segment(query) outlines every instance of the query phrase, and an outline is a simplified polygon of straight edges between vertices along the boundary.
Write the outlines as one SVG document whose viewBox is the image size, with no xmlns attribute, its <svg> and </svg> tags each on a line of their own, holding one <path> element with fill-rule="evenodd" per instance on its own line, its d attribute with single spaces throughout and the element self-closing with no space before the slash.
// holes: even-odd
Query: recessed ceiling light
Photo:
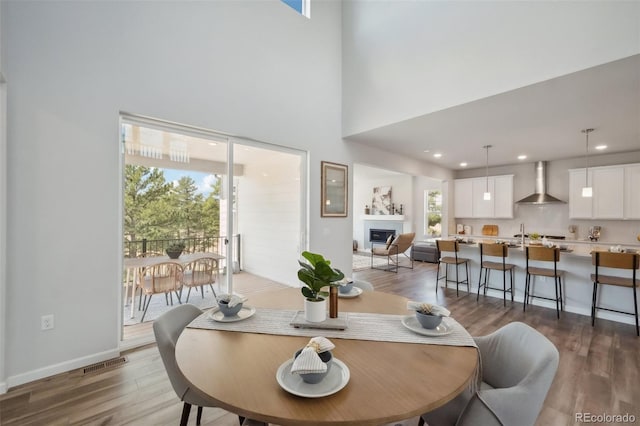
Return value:
<svg viewBox="0 0 640 426">
<path fill-rule="evenodd" d="M 442 154 L 440 153 L 436 153 L 432 155 L 436 158 L 441 158 L 442 156 Z"/>
<path fill-rule="evenodd" d="M 209 142 L 208 145 L 213 146 L 217 146 L 217 143 L 213 142 Z"/>
<path fill-rule="evenodd" d="M 430 151 L 431 150 L 427 149 L 422 152 L 426 153 L 429 153 Z"/>
<path fill-rule="evenodd" d="M 527 158 L 527 155 L 520 155 L 516 158 L 518 158 L 518 160 L 523 160 Z"/>
<path fill-rule="evenodd" d="M 460 165 L 461 167 L 465 167 L 469 164 L 465 162 L 461 162 Z"/>
<path fill-rule="evenodd" d="M 607 145 L 598 145 L 594 147 L 596 148 L 594 149 L 599 150 L 603 150 L 607 148 Z"/>
</svg>

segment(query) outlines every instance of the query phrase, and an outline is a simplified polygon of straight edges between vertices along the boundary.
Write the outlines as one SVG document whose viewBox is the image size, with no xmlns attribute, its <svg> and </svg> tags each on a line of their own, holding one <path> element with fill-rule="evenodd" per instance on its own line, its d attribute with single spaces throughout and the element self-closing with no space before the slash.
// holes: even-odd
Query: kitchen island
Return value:
<svg viewBox="0 0 640 426">
<path fill-rule="evenodd" d="M 564 310 L 588 316 L 591 314 L 593 284 L 589 275 L 594 272 L 590 253 L 595 250 L 606 250 L 618 246 L 627 251 L 640 251 L 640 244 L 620 244 L 613 242 L 597 242 L 570 240 L 546 240 L 562 248 L 557 269 L 564 270 L 563 290 Z M 514 301 L 523 302 L 526 273 L 526 258 L 520 239 L 505 237 L 471 236 L 465 235 L 459 245 L 460 249 L 459 256 L 470 259 L 470 287 L 473 294 L 477 294 L 479 282 L 480 262 L 479 242 L 503 242 L 509 244 L 509 248 L 507 262 L 516 265 L 514 272 Z M 598 306 L 629 312 L 634 310 L 631 289 L 606 285 L 598 287 Z M 535 295 L 555 299 L 555 290 L 553 278 L 536 277 L 532 288 Z M 598 311 L 596 317 L 635 325 L 634 316 L 605 311 Z M 502 288 L 502 274 L 495 270 L 490 276 L 489 287 Z M 530 304 L 547 307 L 555 311 L 555 302 L 532 297 Z M 487 289 L 487 296 L 503 299 L 503 292 L 493 289 Z M 614 271 L 607 271 L 607 275 L 622 275 Z M 444 280 L 439 285 L 444 286 Z M 507 288 L 509 283 L 507 274 Z"/>
</svg>

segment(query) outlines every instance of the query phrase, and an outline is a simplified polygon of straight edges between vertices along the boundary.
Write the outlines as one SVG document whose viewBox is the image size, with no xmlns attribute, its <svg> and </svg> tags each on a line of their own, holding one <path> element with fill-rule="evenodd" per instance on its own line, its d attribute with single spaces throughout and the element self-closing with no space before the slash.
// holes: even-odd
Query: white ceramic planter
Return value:
<svg viewBox="0 0 640 426">
<path fill-rule="evenodd" d="M 326 300 L 316 301 L 310 301 L 306 299 L 304 301 L 305 315 L 305 319 L 310 322 L 323 322 L 326 318 Z"/>
</svg>

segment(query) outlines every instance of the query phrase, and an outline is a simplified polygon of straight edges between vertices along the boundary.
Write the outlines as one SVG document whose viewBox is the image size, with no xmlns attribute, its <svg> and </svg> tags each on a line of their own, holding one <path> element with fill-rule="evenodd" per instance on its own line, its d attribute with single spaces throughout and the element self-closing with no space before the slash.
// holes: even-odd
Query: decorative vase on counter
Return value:
<svg viewBox="0 0 640 426">
<path fill-rule="evenodd" d="M 320 322 L 325 321 L 326 317 L 326 299 L 321 299 L 316 301 L 314 300 L 310 300 L 305 298 L 304 303 L 305 316 L 305 320 L 309 322 Z"/>
</svg>

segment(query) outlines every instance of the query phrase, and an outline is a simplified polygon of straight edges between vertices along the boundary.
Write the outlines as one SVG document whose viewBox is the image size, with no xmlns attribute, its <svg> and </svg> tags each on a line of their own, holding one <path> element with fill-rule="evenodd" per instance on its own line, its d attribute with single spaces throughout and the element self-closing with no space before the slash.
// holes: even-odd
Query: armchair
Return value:
<svg viewBox="0 0 640 426">
<path fill-rule="evenodd" d="M 386 247 L 375 247 L 376 242 L 372 242 L 371 257 L 371 269 L 379 269 L 387 271 L 393 271 L 397 273 L 399 267 L 403 267 L 413 269 L 413 258 L 405 253 L 413 246 L 413 242 L 416 234 L 412 232 L 398 235 L 394 240 L 389 243 L 384 243 Z M 382 257 L 386 257 L 387 263 L 386 268 L 375 268 L 373 260 L 375 256 Z M 403 255 L 410 260 L 410 266 L 401 265 L 399 255 Z"/>
</svg>

